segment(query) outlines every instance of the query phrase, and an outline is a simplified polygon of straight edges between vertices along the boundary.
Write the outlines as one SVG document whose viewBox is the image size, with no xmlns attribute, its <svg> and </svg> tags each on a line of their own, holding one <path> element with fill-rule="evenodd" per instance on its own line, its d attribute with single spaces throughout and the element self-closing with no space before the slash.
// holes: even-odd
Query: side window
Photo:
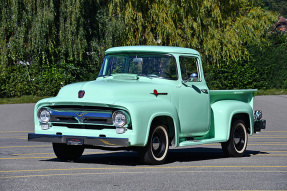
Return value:
<svg viewBox="0 0 287 191">
<path fill-rule="evenodd" d="M 198 67 L 198 59 L 196 57 L 186 56 L 180 56 L 179 59 L 181 70 L 182 79 L 184 80 L 196 82 L 200 79 Z"/>
</svg>

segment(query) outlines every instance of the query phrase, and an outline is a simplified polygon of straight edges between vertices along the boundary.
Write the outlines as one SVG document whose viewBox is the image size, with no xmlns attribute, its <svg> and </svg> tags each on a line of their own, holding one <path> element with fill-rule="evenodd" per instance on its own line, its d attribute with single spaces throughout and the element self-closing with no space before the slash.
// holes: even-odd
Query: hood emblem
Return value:
<svg viewBox="0 0 287 191">
<path fill-rule="evenodd" d="M 155 88 L 153 92 L 154 93 L 150 93 L 153 94 L 157 97 L 159 95 L 167 95 L 169 93 L 158 93 L 158 92 Z"/>
<path fill-rule="evenodd" d="M 88 113 L 80 112 L 79 113 L 75 113 L 78 117 L 79 118 L 87 114 Z"/>
<path fill-rule="evenodd" d="M 83 98 L 85 93 L 85 91 L 84 90 L 80 90 L 78 93 L 78 98 Z"/>
<path fill-rule="evenodd" d="M 76 117 L 78 121 L 82 123 L 85 119 L 85 117 L 82 117 L 88 113 L 80 112 L 75 113 L 77 112 L 74 113 L 78 116 Z"/>
</svg>

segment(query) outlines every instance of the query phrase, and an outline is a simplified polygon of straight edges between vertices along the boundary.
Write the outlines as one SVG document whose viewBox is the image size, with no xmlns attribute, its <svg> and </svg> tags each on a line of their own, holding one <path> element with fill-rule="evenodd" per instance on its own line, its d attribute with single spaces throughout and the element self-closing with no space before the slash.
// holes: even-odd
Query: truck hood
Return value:
<svg viewBox="0 0 287 191">
<path fill-rule="evenodd" d="M 166 99 L 170 101 L 170 90 L 167 85 L 159 84 L 153 82 L 149 82 L 138 80 L 125 80 L 103 79 L 98 79 L 94 81 L 82 82 L 68 85 L 62 88 L 58 94 L 51 102 L 84 102 L 104 104 L 115 104 L 116 101 L 145 101 L 157 99 Z M 85 91 L 84 95 L 81 99 L 78 96 L 79 91 Z M 155 95 L 156 91 L 160 94 Z"/>
</svg>

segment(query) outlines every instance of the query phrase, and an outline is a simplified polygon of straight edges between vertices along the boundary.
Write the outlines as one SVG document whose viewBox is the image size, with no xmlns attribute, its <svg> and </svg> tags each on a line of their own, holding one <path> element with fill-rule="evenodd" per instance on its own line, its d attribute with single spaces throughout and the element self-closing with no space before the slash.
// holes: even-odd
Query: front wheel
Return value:
<svg viewBox="0 0 287 191">
<path fill-rule="evenodd" d="M 221 143 L 222 147 L 223 150 L 226 155 L 232 157 L 239 157 L 243 156 L 247 147 L 247 142 L 248 140 L 246 128 L 244 121 L 240 120 L 238 120 L 234 122 L 231 129 L 230 136 L 229 140 L 227 142 Z"/>
<path fill-rule="evenodd" d="M 168 134 L 165 126 L 159 125 L 160 126 L 155 126 L 151 129 L 149 138 L 147 146 L 140 150 L 139 151 L 139 155 L 141 160 L 146 164 L 153 164 L 153 165 L 165 163 L 164 162 L 167 156 L 168 150 L 169 144 L 168 146 L 169 141 Z"/>
<path fill-rule="evenodd" d="M 54 152 L 57 157 L 58 158 L 63 161 L 70 161 L 75 160 L 81 157 L 84 151 L 84 147 L 83 146 L 73 145 L 68 145 L 60 143 L 53 143 L 53 148 Z"/>
</svg>

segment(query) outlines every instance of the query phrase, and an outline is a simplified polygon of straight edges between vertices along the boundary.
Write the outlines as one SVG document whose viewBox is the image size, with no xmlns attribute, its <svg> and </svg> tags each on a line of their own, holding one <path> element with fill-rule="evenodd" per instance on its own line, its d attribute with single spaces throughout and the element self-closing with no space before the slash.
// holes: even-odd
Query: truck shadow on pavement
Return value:
<svg viewBox="0 0 287 191">
<path fill-rule="evenodd" d="M 71 162 L 75 163 L 99 164 L 113 165 L 132 166 L 143 165 L 139 159 L 136 151 L 117 151 L 115 152 L 95 152 L 95 154 L 83 154 L 80 159 L 76 160 Z M 164 164 L 179 162 L 188 162 L 199 161 L 219 159 L 227 158 L 221 149 L 217 148 L 206 148 L 195 148 L 173 149 L 170 149 L 166 160 Z M 261 154 L 269 154 L 258 151 L 246 150 L 244 157 L 250 157 L 254 155 Z M 58 159 L 54 158 L 55 159 L 42 160 L 44 161 L 63 162 Z M 89 153 L 89 149 L 87 152 Z"/>
</svg>

